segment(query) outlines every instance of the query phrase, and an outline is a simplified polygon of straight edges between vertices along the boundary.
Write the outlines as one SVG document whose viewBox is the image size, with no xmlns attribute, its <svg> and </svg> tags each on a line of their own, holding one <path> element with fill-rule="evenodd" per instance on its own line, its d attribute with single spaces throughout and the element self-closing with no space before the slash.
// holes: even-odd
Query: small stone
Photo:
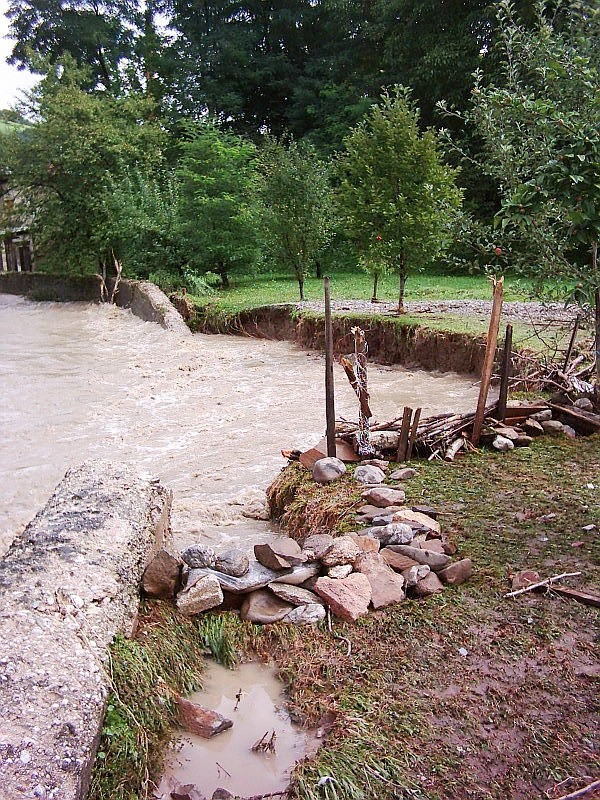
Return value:
<svg viewBox="0 0 600 800">
<path fill-rule="evenodd" d="M 495 428 L 495 433 L 514 442 L 518 438 L 519 434 L 514 428 L 506 426 L 503 426 Z"/>
<path fill-rule="evenodd" d="M 235 577 L 241 577 L 249 571 L 249 560 L 247 556 L 242 550 L 236 549 L 232 549 L 217 555 L 214 567 L 214 569 L 222 573 Z"/>
<path fill-rule="evenodd" d="M 343 564 L 352 564 L 360 552 L 360 548 L 352 538 L 346 536 L 342 536 L 335 539 L 332 545 L 321 559 L 322 564 L 327 567 L 335 566 Z"/>
<path fill-rule="evenodd" d="M 570 438 L 575 438 L 577 437 L 577 433 L 574 428 L 569 425 L 565 424 L 563 424 L 563 433 Z"/>
<path fill-rule="evenodd" d="M 545 409 L 533 414 L 528 418 L 541 423 L 552 419 L 552 409 Z"/>
<path fill-rule="evenodd" d="M 554 436 L 564 434 L 564 426 L 560 421 L 551 419 L 540 422 L 545 433 L 549 435 Z"/>
<path fill-rule="evenodd" d="M 375 527 L 372 532 L 374 537 L 380 541 L 382 545 L 386 546 L 390 544 L 407 544 L 413 541 L 414 533 L 412 527 L 405 523 L 393 522 L 395 523 L 389 523 L 385 526 Z"/>
<path fill-rule="evenodd" d="M 360 483 L 376 485 L 382 483 L 385 478 L 385 473 L 377 467 L 362 465 L 357 467 L 354 473 L 354 480 Z"/>
<path fill-rule="evenodd" d="M 302 588 L 282 583 L 271 583 L 269 588 L 278 598 L 295 606 L 314 604 L 322 604 L 320 598 L 312 592 Z"/>
<path fill-rule="evenodd" d="M 194 544 L 181 553 L 181 558 L 191 569 L 204 568 L 211 568 L 215 566 L 216 556 L 215 552 L 212 548 L 199 544 Z"/>
<path fill-rule="evenodd" d="M 388 467 L 390 462 L 388 460 L 373 458 L 374 459 L 362 460 L 360 463 L 367 466 L 373 466 L 378 468 L 385 472 Z"/>
<path fill-rule="evenodd" d="M 414 587 L 417 583 L 428 575 L 432 571 L 428 565 L 419 565 L 414 565 L 402 571 L 402 575 L 405 580 L 407 588 Z"/>
<path fill-rule="evenodd" d="M 544 430 L 541 424 L 537 421 L 531 418 L 529 418 L 522 424 L 526 434 L 530 436 L 535 437 L 543 435 Z"/>
<path fill-rule="evenodd" d="M 315 624 L 326 618 L 326 609 L 320 601 L 319 604 L 309 604 L 298 606 L 291 611 L 284 617 L 282 621 L 288 623 L 302 625 Z"/>
<path fill-rule="evenodd" d="M 372 597 L 371 602 L 374 609 L 382 608 L 405 600 L 404 583 L 404 578 L 389 567 L 384 559 L 378 554 L 363 554 L 358 557 L 355 566 L 356 571 L 366 576 L 371 586 Z"/>
<path fill-rule="evenodd" d="M 372 518 L 381 514 L 381 508 L 370 504 L 359 507 L 356 513 L 360 516 L 366 521 L 370 521 Z"/>
<path fill-rule="evenodd" d="M 398 572 L 403 572 L 413 566 L 417 566 L 419 563 L 409 557 L 396 552 L 386 547 L 379 552 L 388 565 Z"/>
<path fill-rule="evenodd" d="M 206 610 L 219 606 L 223 601 L 223 593 L 221 587 L 217 578 L 211 575 L 205 575 L 189 586 L 177 595 L 176 602 L 177 608 L 184 614 L 188 616 L 196 615 Z"/>
<path fill-rule="evenodd" d="M 282 575 L 274 576 L 271 582 L 276 583 L 283 583 L 291 585 L 301 585 L 318 574 L 321 568 L 320 563 L 315 562 L 294 567 L 291 571 L 287 571 Z"/>
<path fill-rule="evenodd" d="M 361 552 L 379 552 L 380 546 L 380 540 L 369 535 L 360 535 L 356 533 L 347 534 L 358 546 Z"/>
<path fill-rule="evenodd" d="M 416 505 L 411 507 L 413 512 L 423 514 L 437 521 L 437 519 L 439 512 L 438 510 L 432 507 L 424 505 Z"/>
<path fill-rule="evenodd" d="M 306 558 L 297 542 L 288 537 L 282 537 L 265 544 L 258 544 L 254 546 L 254 553 L 259 563 L 268 568 L 276 570 L 288 568 L 292 566 L 299 565 L 305 562 Z"/>
<path fill-rule="evenodd" d="M 417 472 L 412 468 L 406 467 L 395 470 L 390 476 L 390 480 L 401 481 L 405 481 L 416 476 Z"/>
<path fill-rule="evenodd" d="M 340 478 L 346 471 L 346 466 L 343 461 L 335 457 L 326 457 L 315 462 L 312 471 L 313 479 L 317 482 L 323 484 L 331 482 Z"/>
<path fill-rule="evenodd" d="M 181 697 L 177 699 L 179 722 L 184 729 L 191 733 L 208 739 L 232 727 L 234 723 L 220 714 Z"/>
<path fill-rule="evenodd" d="M 513 576 L 511 587 L 513 592 L 527 587 L 534 583 L 537 583 L 540 579 L 539 573 L 533 570 L 523 570 Z"/>
<path fill-rule="evenodd" d="M 395 505 L 402 505 L 406 499 L 406 494 L 404 491 L 382 486 L 378 486 L 369 489 L 364 492 L 362 496 L 371 504 L 380 508 L 384 508 Z"/>
<path fill-rule="evenodd" d="M 594 412 L 594 405 L 590 399 L 586 397 L 583 397 L 578 399 L 574 402 L 574 406 L 585 411 L 590 412 Z"/>
<path fill-rule="evenodd" d="M 347 577 L 353 572 L 353 568 L 352 564 L 346 564 L 344 565 L 339 565 L 333 566 L 328 569 L 328 577 L 335 579 L 342 579 Z"/>
<path fill-rule="evenodd" d="M 366 576 L 359 573 L 354 573 L 344 579 L 337 580 L 326 577 L 319 577 L 315 583 L 315 592 L 324 599 L 336 616 L 349 621 L 356 621 L 359 617 L 367 614 L 371 596 L 371 586 Z"/>
<path fill-rule="evenodd" d="M 526 447 L 531 445 L 533 441 L 533 437 L 526 434 L 520 434 L 514 441 L 515 447 Z"/>
<path fill-rule="evenodd" d="M 211 800 L 236 800 L 236 796 L 228 790 L 224 788 L 217 788 L 213 793 Z"/>
<path fill-rule="evenodd" d="M 330 548 L 334 541 L 334 537 L 329 534 L 317 534 L 307 537 L 304 543 L 302 550 L 308 561 L 315 561 L 320 560 L 327 550 Z"/>
<path fill-rule="evenodd" d="M 461 646 L 458 650 L 459 656 L 460 654 L 463 658 L 464 657 L 468 656 L 469 652 L 466 648 L 462 647 Z"/>
<path fill-rule="evenodd" d="M 286 602 L 276 597 L 269 591 L 265 589 L 260 589 L 248 595 L 245 599 L 240 612 L 240 617 L 244 620 L 261 624 L 268 624 L 280 621 L 295 607 L 291 604 Z"/>
<path fill-rule="evenodd" d="M 177 554 L 163 548 L 157 552 L 146 568 L 142 578 L 142 588 L 145 595 L 152 598 L 169 599 L 175 596 L 181 584 L 182 561 Z"/>
<path fill-rule="evenodd" d="M 433 531 L 440 533 L 441 529 L 439 522 L 426 514 L 413 511 L 407 508 L 403 508 L 395 512 L 393 518 L 393 522 L 405 522 L 411 524 L 416 523 L 420 526 Z"/>
<path fill-rule="evenodd" d="M 419 597 L 426 597 L 434 594 L 443 591 L 443 586 L 436 574 L 432 571 L 418 582 L 414 588 L 415 594 Z"/>
<path fill-rule="evenodd" d="M 436 571 L 445 568 L 450 562 L 450 557 L 444 554 L 436 553 L 407 545 L 392 545 L 388 548 L 408 557 L 421 564 L 426 564 Z"/>
<path fill-rule="evenodd" d="M 503 436 L 496 435 L 492 442 L 492 446 L 500 452 L 506 452 L 514 448 L 514 444 L 512 440 L 507 438 Z"/>
<path fill-rule="evenodd" d="M 438 576 L 442 582 L 442 583 L 450 585 L 460 585 L 472 577 L 473 572 L 471 560 L 467 558 L 456 562 L 452 563 L 442 570 L 438 571 Z"/>
<path fill-rule="evenodd" d="M 380 527 L 391 524 L 395 511 L 391 509 L 395 507 L 391 507 L 388 511 L 390 513 L 381 514 L 373 517 L 371 521 L 372 525 L 376 527 Z"/>
<path fill-rule="evenodd" d="M 168 794 L 171 800 L 207 800 L 200 792 L 194 784 L 180 784 Z"/>
</svg>

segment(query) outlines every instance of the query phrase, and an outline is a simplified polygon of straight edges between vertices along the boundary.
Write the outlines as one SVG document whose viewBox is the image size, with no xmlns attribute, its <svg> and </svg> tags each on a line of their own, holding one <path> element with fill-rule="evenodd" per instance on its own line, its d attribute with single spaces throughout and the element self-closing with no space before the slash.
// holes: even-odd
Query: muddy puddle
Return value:
<svg viewBox="0 0 600 800">
<path fill-rule="evenodd" d="M 273 666 L 257 663 L 247 663 L 234 670 L 229 670 L 211 661 L 205 674 L 204 689 L 192 695 L 189 700 L 214 710 L 233 721 L 233 727 L 208 740 L 182 732 L 175 736 L 166 755 L 166 766 L 155 796 L 161 800 L 170 800 L 170 793 L 183 785 L 193 784 L 201 795 L 210 798 L 217 788 L 224 788 L 241 798 L 285 790 L 289 783 L 291 772 L 297 762 L 316 751 L 320 742 L 316 736 L 293 723 L 286 709 L 284 688 Z M 265 752 L 251 749 L 265 736 L 269 741 L 273 738 L 273 749 Z"/>
<path fill-rule="evenodd" d="M 265 516 L 264 490 L 284 464 L 281 448 L 305 449 L 315 444 L 324 434 L 324 363 L 321 354 L 302 351 L 291 343 L 223 336 L 196 335 L 184 340 L 121 309 L 107 305 L 39 303 L 0 294 L 0 377 L 2 388 L 0 419 L 3 441 L 0 450 L 0 554 L 43 505 L 68 468 L 95 457 L 134 462 L 142 472 L 157 476 L 174 491 L 172 523 L 179 546 L 202 540 L 214 545 L 251 544 L 273 535 L 268 523 L 255 518 Z M 369 375 L 372 408 L 376 419 L 384 421 L 397 417 L 404 405 L 423 406 L 423 415 L 475 408 L 478 387 L 468 377 L 370 365 Z M 356 399 L 341 368 L 336 368 L 336 413 L 350 420 L 357 417 Z"/>
</svg>

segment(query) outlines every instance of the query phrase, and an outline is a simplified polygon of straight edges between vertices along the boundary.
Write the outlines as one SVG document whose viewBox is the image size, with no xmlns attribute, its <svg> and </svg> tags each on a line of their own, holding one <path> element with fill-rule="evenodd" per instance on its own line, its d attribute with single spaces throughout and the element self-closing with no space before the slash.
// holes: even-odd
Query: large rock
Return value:
<svg viewBox="0 0 600 800">
<path fill-rule="evenodd" d="M 393 522 L 416 523 L 422 527 L 427 528 L 440 534 L 441 528 L 439 522 L 428 515 L 418 512 L 416 512 L 408 508 L 404 508 L 395 512 L 393 516 Z"/>
<path fill-rule="evenodd" d="M 270 569 L 277 570 L 286 569 L 304 563 L 307 559 L 297 542 L 288 537 L 282 537 L 264 544 L 258 544 L 254 546 L 254 553 L 258 561 L 264 566 Z"/>
<path fill-rule="evenodd" d="M 418 562 L 411 558 L 395 551 L 387 547 L 380 551 L 381 555 L 389 566 L 398 572 L 402 572 L 410 568 L 410 567 L 418 565 Z"/>
<path fill-rule="evenodd" d="M 269 569 L 254 561 L 250 561 L 249 569 L 247 573 L 239 578 L 208 569 L 191 570 L 188 574 L 186 586 L 190 586 L 198 580 L 208 575 L 214 576 L 218 581 L 222 589 L 237 594 L 245 594 L 266 586 L 272 581 L 282 578 L 292 580 L 298 569 L 303 571 L 301 583 L 306 579 L 304 566 L 286 570 L 282 572 Z"/>
<path fill-rule="evenodd" d="M 385 479 L 385 473 L 377 467 L 366 465 L 361 465 L 356 468 L 354 475 L 355 482 L 356 481 L 363 484 L 371 484 L 376 485 L 382 483 Z"/>
<path fill-rule="evenodd" d="M 416 471 L 412 468 L 406 467 L 395 470 L 390 476 L 390 479 L 396 481 L 405 481 L 411 478 L 416 476 Z"/>
<path fill-rule="evenodd" d="M 152 598 L 161 599 L 171 599 L 176 595 L 181 583 L 182 561 L 176 553 L 166 548 L 161 548 L 145 569 L 142 579 L 142 588 L 145 595 Z"/>
<path fill-rule="evenodd" d="M 368 503 L 380 508 L 384 508 L 395 505 L 402 505 L 406 499 L 406 493 L 402 490 L 395 489 L 384 486 L 375 486 L 363 492 L 362 496 Z"/>
<path fill-rule="evenodd" d="M 536 419 L 529 418 L 524 422 L 523 427 L 526 434 L 532 437 L 543 436 L 544 430 L 541 424 Z"/>
<path fill-rule="evenodd" d="M 278 598 L 295 606 L 314 604 L 318 604 L 322 605 L 321 599 L 311 591 L 300 587 L 282 583 L 270 583 L 269 588 Z"/>
<path fill-rule="evenodd" d="M 322 557 L 321 561 L 324 566 L 329 567 L 347 564 L 352 564 L 360 552 L 360 548 L 352 538 L 347 536 L 342 536 L 334 540 L 331 546 Z"/>
<path fill-rule="evenodd" d="M 409 544 L 414 539 L 414 532 L 411 526 L 405 523 L 394 522 L 383 526 L 377 526 L 373 528 L 371 532 L 373 536 L 379 540 L 383 546 L 394 544 Z"/>
<path fill-rule="evenodd" d="M 328 577 L 336 579 L 342 579 L 348 577 L 353 571 L 353 564 L 343 564 L 341 565 L 336 565 L 329 568 L 327 572 Z"/>
<path fill-rule="evenodd" d="M 500 435 L 496 435 L 492 442 L 492 447 L 501 452 L 506 452 L 513 449 L 515 445 L 513 441 L 506 437 Z"/>
<path fill-rule="evenodd" d="M 223 593 L 218 580 L 214 575 L 205 575 L 191 585 L 186 587 L 176 598 L 176 604 L 178 609 L 184 614 L 188 616 L 193 616 L 220 605 L 223 601 Z"/>
<path fill-rule="evenodd" d="M 436 574 L 434 572 L 430 572 L 425 577 L 418 581 L 413 590 L 417 597 L 426 597 L 443 591 L 443 586 Z"/>
<path fill-rule="evenodd" d="M 184 698 L 179 697 L 177 700 L 179 724 L 190 733 L 208 739 L 232 727 L 234 723 L 215 711 L 205 708 Z"/>
<path fill-rule="evenodd" d="M 404 578 L 389 567 L 383 557 L 378 554 L 361 554 L 356 561 L 354 569 L 358 572 L 366 576 L 371 586 L 372 597 L 371 602 L 375 610 L 405 600 L 404 583 Z"/>
<path fill-rule="evenodd" d="M 346 467 L 343 461 L 335 457 L 326 457 L 315 462 L 312 471 L 313 479 L 317 482 L 323 484 L 331 482 L 340 478 L 346 471 Z"/>
<path fill-rule="evenodd" d="M 345 534 L 354 541 L 359 547 L 361 552 L 372 552 L 377 553 L 380 548 L 380 540 L 370 535 L 363 535 L 353 532 L 352 533 Z"/>
<path fill-rule="evenodd" d="M 319 604 L 310 604 L 297 606 L 284 617 L 282 621 L 287 623 L 299 625 L 315 624 L 326 618 L 326 610 L 320 601 Z"/>
<path fill-rule="evenodd" d="M 198 543 L 190 546 L 181 553 L 181 558 L 191 569 L 208 568 L 214 567 L 216 559 L 216 555 L 213 548 Z"/>
<path fill-rule="evenodd" d="M 282 574 L 278 574 L 271 582 L 276 583 L 283 583 L 291 585 L 298 586 L 318 575 L 321 569 L 321 562 L 313 562 L 293 567 L 291 571 L 287 571 Z"/>
<path fill-rule="evenodd" d="M 334 537 L 329 534 L 318 534 L 307 537 L 304 542 L 302 550 L 308 561 L 319 561 L 329 548 L 330 548 L 334 541 Z"/>
<path fill-rule="evenodd" d="M 472 563 L 470 559 L 466 558 L 452 563 L 438 572 L 438 576 L 442 582 L 442 583 L 452 585 L 460 585 L 469 579 L 473 575 Z"/>
<path fill-rule="evenodd" d="M 233 549 L 221 553 L 217 555 L 214 567 L 219 572 L 235 577 L 241 577 L 249 571 L 249 559 L 244 551 L 237 549 Z"/>
<path fill-rule="evenodd" d="M 268 624 L 280 621 L 295 607 L 291 604 L 286 602 L 276 597 L 269 591 L 263 588 L 248 595 L 245 599 L 240 612 L 241 619 L 261 624 Z"/>
<path fill-rule="evenodd" d="M 344 579 L 338 580 L 325 577 L 318 578 L 315 583 L 315 592 L 328 604 L 335 615 L 349 621 L 356 621 L 359 617 L 367 614 L 371 596 L 371 586 L 366 576 L 358 573 L 354 573 Z"/>
<path fill-rule="evenodd" d="M 387 549 L 395 551 L 412 559 L 418 563 L 430 566 L 432 570 L 437 571 L 443 569 L 449 564 L 451 559 L 448 555 L 437 553 L 427 550 L 406 545 L 390 545 Z"/>
<path fill-rule="evenodd" d="M 417 583 L 425 578 L 431 572 L 431 568 L 428 565 L 418 564 L 412 566 L 409 568 L 402 571 L 402 575 L 405 580 L 407 588 L 414 587 Z"/>
<path fill-rule="evenodd" d="M 560 421 L 551 419 L 540 422 L 545 433 L 552 436 L 556 436 L 564 434 L 564 426 Z"/>
</svg>

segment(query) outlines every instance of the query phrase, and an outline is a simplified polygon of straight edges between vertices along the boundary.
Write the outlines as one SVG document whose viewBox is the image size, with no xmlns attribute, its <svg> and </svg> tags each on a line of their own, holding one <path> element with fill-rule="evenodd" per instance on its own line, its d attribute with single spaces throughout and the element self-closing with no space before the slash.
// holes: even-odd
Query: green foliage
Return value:
<svg viewBox="0 0 600 800">
<path fill-rule="evenodd" d="M 348 230 L 362 253 L 369 254 L 376 250 L 378 258 L 399 274 L 399 312 L 403 310 L 404 284 L 409 273 L 431 263 L 447 249 L 450 239 L 450 225 L 463 197 L 455 182 L 457 171 L 444 164 L 436 134 L 431 130 L 421 133 L 418 126 L 419 114 L 407 91 L 396 86 L 392 93 L 386 92 L 378 105 L 373 106 L 367 118 L 355 128 L 345 141 L 345 150 L 338 159 L 340 186 L 338 192 L 340 204 Z"/>
<path fill-rule="evenodd" d="M 182 213 L 181 232 L 187 248 L 189 264 L 197 272 L 213 271 L 220 275 L 223 287 L 228 287 L 230 270 L 237 266 L 252 268 L 257 258 L 255 198 L 257 182 L 255 164 L 255 147 L 248 141 L 236 135 L 221 131 L 212 122 L 187 126 L 186 135 L 181 144 L 181 156 L 177 171 L 181 183 Z"/>
<path fill-rule="evenodd" d="M 226 627 L 224 615 L 209 614 L 203 616 L 199 624 L 199 632 L 203 643 L 210 651 L 216 661 L 224 666 L 231 668 L 237 663 L 237 657 L 233 641 Z"/>
<path fill-rule="evenodd" d="M 290 141 L 268 139 L 260 153 L 262 216 L 262 225 L 267 253 L 276 265 L 293 273 L 298 283 L 300 299 L 304 299 L 304 282 L 311 266 L 316 264 L 333 236 L 336 224 L 336 214 L 329 179 L 329 166 L 320 160 L 311 146 Z"/>
</svg>

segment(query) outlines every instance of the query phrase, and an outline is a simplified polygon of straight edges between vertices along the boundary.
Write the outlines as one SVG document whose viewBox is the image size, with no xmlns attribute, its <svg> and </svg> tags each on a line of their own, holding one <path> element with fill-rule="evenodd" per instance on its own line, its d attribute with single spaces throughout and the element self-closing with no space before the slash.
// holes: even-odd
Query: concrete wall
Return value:
<svg viewBox="0 0 600 800">
<path fill-rule="evenodd" d="M 100 461 L 90 462 L 69 471 L 48 502 L 16 540 L 0 563 L 0 800 L 46 798 L 56 800 L 83 800 L 87 791 L 104 716 L 109 683 L 105 670 L 110 644 L 117 633 L 131 634 L 138 607 L 140 577 L 150 557 L 169 535 L 170 493 L 156 481 L 139 475 L 130 465 Z"/>
<path fill-rule="evenodd" d="M 40 273 L 12 272 L 0 273 L 0 293 L 21 295 L 33 300 L 42 301 L 76 301 L 101 302 L 101 282 L 99 276 L 65 276 Z M 149 282 L 125 280 L 120 283 L 115 299 L 116 305 L 129 309 L 137 316 L 145 321 L 158 323 L 164 328 L 186 337 L 192 335 L 181 316 L 164 293 L 156 286 Z"/>
</svg>

